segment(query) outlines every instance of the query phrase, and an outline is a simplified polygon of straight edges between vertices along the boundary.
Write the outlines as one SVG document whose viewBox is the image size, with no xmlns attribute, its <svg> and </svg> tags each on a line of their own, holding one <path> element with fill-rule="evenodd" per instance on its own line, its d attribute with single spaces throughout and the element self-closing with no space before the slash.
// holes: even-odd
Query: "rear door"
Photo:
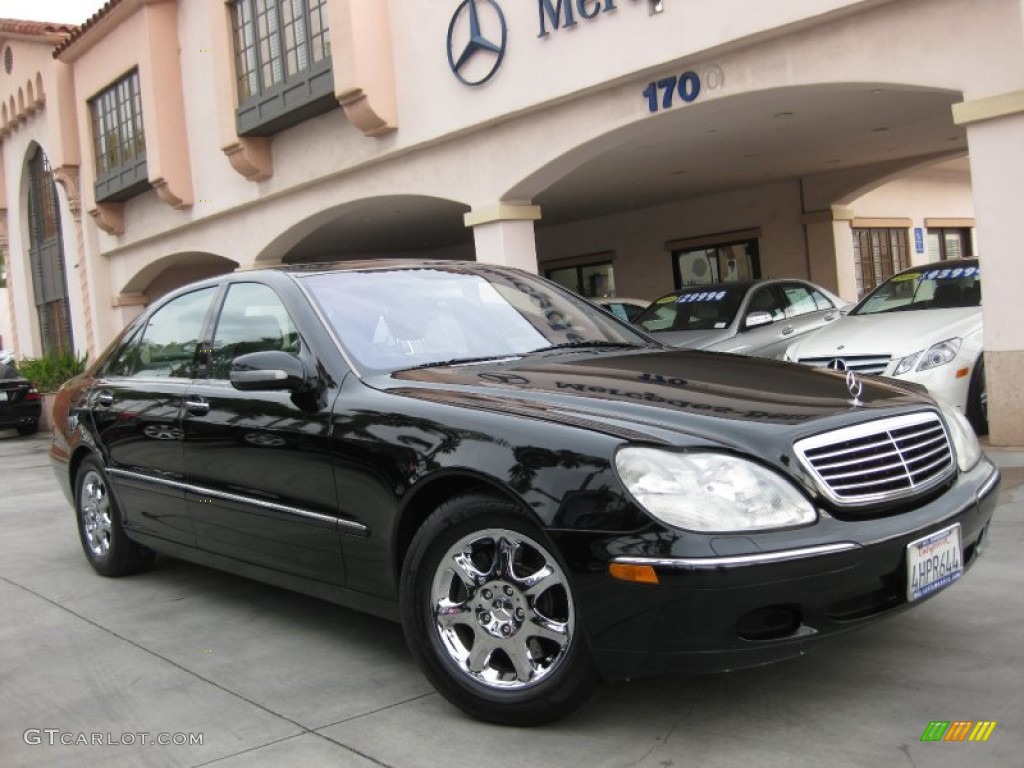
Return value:
<svg viewBox="0 0 1024 768">
<path fill-rule="evenodd" d="M 820 291 L 813 286 L 797 281 L 781 283 L 779 286 L 787 301 L 786 313 L 788 324 L 794 328 L 789 338 L 794 339 L 820 328 L 840 316 L 839 308 Z"/>
<path fill-rule="evenodd" d="M 345 580 L 338 531 L 338 503 L 328 443 L 330 419 L 326 403 L 316 405 L 284 391 L 257 392 L 235 390 L 227 379 L 231 361 L 240 354 L 280 349 L 312 360 L 303 335 L 279 295 L 270 286 L 253 281 L 229 284 L 221 306 L 204 368 L 205 376 L 192 382 L 183 405 L 184 459 L 189 485 L 188 504 L 201 549 L 236 560 L 327 583 L 340 584 Z"/>
<path fill-rule="evenodd" d="M 98 377 L 89 394 L 89 407 L 110 479 L 121 504 L 125 527 L 180 543 L 194 545 L 195 539 L 184 501 L 185 470 L 182 442 L 182 405 L 194 368 L 198 346 L 207 315 L 218 288 L 214 285 L 178 296 L 157 310 L 125 343 Z"/>
</svg>

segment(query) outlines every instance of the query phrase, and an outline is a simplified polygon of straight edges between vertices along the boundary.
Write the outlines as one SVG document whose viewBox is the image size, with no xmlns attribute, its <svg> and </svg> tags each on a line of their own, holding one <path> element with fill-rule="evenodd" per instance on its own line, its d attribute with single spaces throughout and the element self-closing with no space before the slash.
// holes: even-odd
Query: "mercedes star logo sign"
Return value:
<svg viewBox="0 0 1024 768">
<path fill-rule="evenodd" d="M 492 78 L 502 63 L 507 41 L 507 28 L 504 16 L 495 0 L 463 0 L 456 10 L 449 25 L 447 37 L 447 54 L 450 67 L 454 75 L 463 83 L 470 86 L 482 85 Z"/>
<path fill-rule="evenodd" d="M 863 402 L 859 399 L 863 389 L 862 383 L 853 370 L 848 370 L 846 376 L 846 382 L 849 392 L 852 397 L 851 404 L 855 406 L 863 405 Z"/>
<path fill-rule="evenodd" d="M 847 369 L 847 367 L 844 360 L 840 358 L 836 358 L 831 360 L 826 364 L 826 368 L 833 370 L 842 371 Z"/>
</svg>

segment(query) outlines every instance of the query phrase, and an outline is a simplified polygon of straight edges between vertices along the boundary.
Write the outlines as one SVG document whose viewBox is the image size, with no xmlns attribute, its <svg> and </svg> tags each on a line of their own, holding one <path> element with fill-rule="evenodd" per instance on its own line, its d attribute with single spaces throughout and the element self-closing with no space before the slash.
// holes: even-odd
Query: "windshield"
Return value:
<svg viewBox="0 0 1024 768">
<path fill-rule="evenodd" d="M 657 300 L 633 321 L 649 332 L 668 331 L 692 331 L 724 329 L 731 325 L 738 311 L 747 287 L 731 286 L 696 286 L 691 290 L 665 296 Z"/>
<path fill-rule="evenodd" d="M 981 306 L 981 287 L 980 270 L 976 265 L 963 267 L 933 268 L 906 271 L 892 277 L 865 298 L 850 314 L 855 315 L 867 315 L 891 312 Z"/>
<path fill-rule="evenodd" d="M 562 346 L 647 345 L 651 341 L 601 310 L 596 309 L 564 289 L 529 274 L 495 267 L 431 267 L 332 272 L 311 275 L 301 279 L 355 363 L 363 370 L 389 371 L 449 363 L 465 363 L 511 357 Z"/>
</svg>

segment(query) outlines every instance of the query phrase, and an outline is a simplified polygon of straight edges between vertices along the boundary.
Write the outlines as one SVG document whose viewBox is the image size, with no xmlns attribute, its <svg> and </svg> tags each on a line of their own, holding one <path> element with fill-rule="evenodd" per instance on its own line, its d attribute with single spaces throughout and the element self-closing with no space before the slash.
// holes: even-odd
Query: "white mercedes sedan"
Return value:
<svg viewBox="0 0 1024 768">
<path fill-rule="evenodd" d="M 818 331 L 807 335 L 786 348 L 785 359 L 814 366 L 882 375 L 923 385 L 932 394 L 949 401 L 962 410 L 978 434 L 987 434 L 987 406 L 984 369 L 981 300 L 981 272 L 976 258 L 915 266 L 898 273 L 875 289 L 843 317 Z"/>
</svg>

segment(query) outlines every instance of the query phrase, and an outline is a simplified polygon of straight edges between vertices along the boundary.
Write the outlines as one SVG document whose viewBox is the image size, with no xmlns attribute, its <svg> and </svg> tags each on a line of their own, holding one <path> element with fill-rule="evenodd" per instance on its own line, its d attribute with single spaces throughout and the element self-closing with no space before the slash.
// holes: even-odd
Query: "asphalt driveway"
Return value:
<svg viewBox="0 0 1024 768">
<path fill-rule="evenodd" d="M 319 601 L 163 557 L 144 575 L 110 580 L 94 575 L 80 549 L 72 512 L 57 487 L 46 454 L 48 439 L 0 434 L 0 766 L 217 766 L 221 768 L 420 766 L 645 768 L 743 766 L 1007 767 L 1024 762 L 1024 452 L 993 452 L 1004 471 L 1003 489 L 986 555 L 964 580 L 912 611 L 842 638 L 798 660 L 728 675 L 647 679 L 606 686 L 590 706 L 554 726 L 530 730 L 495 727 L 470 720 L 436 694 L 413 665 L 398 626 Z M 921 742 L 930 721 L 996 721 L 988 742 Z"/>
</svg>

